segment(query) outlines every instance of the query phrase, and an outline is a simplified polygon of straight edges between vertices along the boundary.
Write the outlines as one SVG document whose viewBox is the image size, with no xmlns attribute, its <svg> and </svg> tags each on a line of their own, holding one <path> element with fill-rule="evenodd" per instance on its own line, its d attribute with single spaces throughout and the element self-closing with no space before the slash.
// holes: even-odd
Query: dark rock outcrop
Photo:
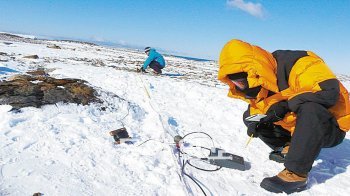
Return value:
<svg viewBox="0 0 350 196">
<path fill-rule="evenodd" d="M 55 44 L 51 45 L 48 45 L 47 48 L 56 49 L 61 49 L 61 47 Z"/>
<path fill-rule="evenodd" d="M 50 77 L 42 70 L 28 72 L 28 75 L 16 75 L 8 79 L 10 80 L 0 82 L 0 104 L 8 104 L 17 109 L 30 106 L 35 107 L 40 107 L 47 104 L 54 104 L 60 102 L 81 104 L 85 105 L 90 103 L 99 101 L 95 94 L 97 94 L 93 88 L 85 84 L 85 81 L 77 79 L 57 79 Z"/>
<path fill-rule="evenodd" d="M 7 33 L 0 33 L 0 40 L 7 42 L 8 43 L 4 43 L 7 45 L 11 45 L 13 41 L 14 42 L 22 42 L 26 43 L 39 44 L 43 43 L 43 40 L 37 40 L 36 38 L 32 39 L 33 38 L 27 38 L 16 35 L 11 34 Z"/>
<path fill-rule="evenodd" d="M 40 57 L 37 55 L 27 55 L 29 56 L 24 56 L 23 58 L 33 59 L 37 59 Z"/>
</svg>

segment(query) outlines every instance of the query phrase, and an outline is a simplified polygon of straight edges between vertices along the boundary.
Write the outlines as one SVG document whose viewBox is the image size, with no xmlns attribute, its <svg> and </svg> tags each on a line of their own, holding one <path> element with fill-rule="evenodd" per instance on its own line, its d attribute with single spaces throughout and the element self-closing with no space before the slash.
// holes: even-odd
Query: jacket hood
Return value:
<svg viewBox="0 0 350 196">
<path fill-rule="evenodd" d="M 230 79 L 228 79 L 227 75 L 242 72 L 246 72 L 248 75 L 247 79 L 248 79 L 249 88 L 261 86 L 265 89 L 275 92 L 278 92 L 276 72 L 277 68 L 277 64 L 275 59 L 273 58 L 272 54 L 261 48 L 242 41 L 241 40 L 233 39 L 226 44 L 223 48 L 221 52 L 219 60 L 219 64 L 218 79 L 223 82 L 229 85 L 230 89 L 229 96 L 233 97 L 242 98 L 243 95 L 235 90 L 235 86 Z"/>
</svg>

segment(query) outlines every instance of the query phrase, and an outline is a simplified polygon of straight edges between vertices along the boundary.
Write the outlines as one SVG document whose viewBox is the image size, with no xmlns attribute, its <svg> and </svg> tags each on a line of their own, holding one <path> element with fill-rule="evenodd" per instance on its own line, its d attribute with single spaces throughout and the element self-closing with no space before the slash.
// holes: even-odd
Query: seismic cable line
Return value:
<svg viewBox="0 0 350 196">
<path fill-rule="evenodd" d="M 211 154 L 211 153 L 203 157 L 198 157 L 192 154 L 183 151 L 181 148 L 187 145 L 185 141 L 184 141 L 187 136 L 194 134 L 203 134 L 210 138 L 211 142 L 214 144 L 212 139 L 211 136 L 204 132 L 190 132 L 183 137 L 179 136 L 178 135 L 174 137 L 174 143 L 167 143 L 160 141 L 152 139 L 149 139 L 143 142 L 136 147 L 138 147 L 150 141 L 155 141 L 164 144 L 169 144 L 167 145 L 175 144 L 177 149 L 178 158 L 178 162 L 181 167 L 181 173 L 185 176 L 189 178 L 191 180 L 199 187 L 203 194 L 203 195 L 207 195 L 203 188 L 203 185 L 209 192 L 210 190 L 198 180 L 196 179 L 192 176 L 187 173 L 185 169 L 187 164 L 188 165 L 198 170 L 204 171 L 207 172 L 214 172 L 219 170 L 223 167 L 222 166 L 218 166 L 217 164 L 215 169 L 208 169 L 202 168 L 191 163 L 191 160 L 196 160 L 204 163 L 207 164 L 214 165 L 209 161 Z M 197 148 L 204 149 L 211 152 L 212 149 L 206 147 L 200 146 L 190 146 L 193 148 Z M 195 138 L 190 138 L 193 139 Z"/>
<path fill-rule="evenodd" d="M 182 173 L 178 173 L 181 181 L 186 188 L 187 194 L 195 195 L 190 185 L 185 181 L 184 176 L 188 177 L 191 180 L 196 184 L 205 196 L 207 195 L 204 188 L 212 194 L 209 188 L 208 188 L 196 178 L 186 173 L 186 164 L 196 169 L 207 172 L 214 172 L 219 170 L 222 168 L 236 169 L 241 171 L 245 171 L 246 169 L 244 158 L 240 156 L 226 152 L 222 149 L 215 147 L 213 139 L 210 135 L 202 131 L 198 131 L 192 132 L 186 134 L 182 137 L 176 133 L 171 133 L 169 128 L 164 125 L 164 122 L 159 110 L 155 109 L 155 106 L 151 103 L 155 103 L 142 78 L 138 75 L 141 82 L 146 95 L 147 95 L 149 104 L 153 110 L 158 116 L 163 129 L 164 135 L 163 141 L 153 140 L 155 139 L 149 139 L 143 142 L 136 147 L 138 147 L 150 141 L 154 141 L 159 142 L 165 144 L 173 150 L 172 144 L 175 144 L 176 149 L 177 153 L 171 153 L 174 161 L 178 168 L 178 170 Z M 203 137 L 195 137 L 189 139 L 204 138 L 203 135 L 211 140 L 211 148 L 205 147 L 204 146 L 190 145 L 190 143 L 185 142 L 185 138 L 191 135 L 198 135 L 199 133 Z M 210 153 L 205 156 L 202 151 L 202 157 L 199 157 L 193 154 L 184 151 L 184 149 L 189 147 L 203 149 Z M 194 164 L 192 161 L 196 161 L 194 160 L 216 167 L 211 169 L 202 168 Z M 170 135 L 174 139 L 174 143 L 168 143 L 164 142 L 166 138 L 166 134 Z"/>
<path fill-rule="evenodd" d="M 150 141 L 154 141 L 159 142 L 165 144 L 173 150 L 172 144 L 175 144 L 176 149 L 177 153 L 172 153 L 173 159 L 176 165 L 181 166 L 177 168 L 182 172 L 179 175 L 181 181 L 186 188 L 188 194 L 195 195 L 190 185 L 184 180 L 184 176 L 188 177 L 189 179 L 193 181 L 205 196 L 208 195 L 204 189 L 205 188 L 212 195 L 213 195 L 208 187 L 207 187 L 194 177 L 186 173 L 186 166 L 188 165 L 196 169 L 207 172 L 214 172 L 219 170 L 224 167 L 232 169 L 245 170 L 244 159 L 241 157 L 233 154 L 227 153 L 223 150 L 215 147 L 213 139 L 210 135 L 204 132 L 200 131 L 191 132 L 186 134 L 182 137 L 175 133 L 171 133 L 169 129 L 164 124 L 164 122 L 159 110 L 155 109 L 155 106 L 153 105 L 154 101 L 144 82 L 142 78 L 138 75 L 143 87 L 148 98 L 149 104 L 156 114 L 157 113 L 163 129 L 164 134 L 168 134 L 173 138 L 175 143 L 169 143 L 163 142 L 166 140 L 161 141 L 150 139 L 147 140 L 138 145 L 138 147 Z M 201 157 L 199 157 L 184 151 L 182 148 L 189 147 L 188 144 L 183 140 L 191 135 L 196 135 L 205 135 L 205 138 L 209 138 L 211 142 L 211 148 L 200 146 L 191 146 L 191 148 L 198 148 L 203 149 L 209 152 L 209 153 Z M 216 167 L 211 169 L 202 168 L 196 165 L 191 161 L 195 160 Z M 202 137 L 196 137 L 191 139 L 200 138 L 204 138 Z M 175 155 L 177 154 L 177 158 Z"/>
<path fill-rule="evenodd" d="M 171 153 L 172 154 L 175 165 L 179 166 L 178 167 L 178 171 L 181 171 L 181 173 L 179 173 L 179 176 L 183 185 L 186 187 L 185 189 L 187 193 L 187 195 L 194 195 L 194 194 L 191 188 L 188 184 L 184 179 L 183 177 L 185 176 L 189 177 L 184 173 L 184 168 L 181 164 L 181 157 L 179 152 L 179 158 L 176 158 L 174 153 Z M 149 103 L 154 112 L 158 114 L 159 119 L 163 129 L 163 131 L 165 134 L 169 134 L 173 139 L 175 136 L 175 135 L 170 133 L 169 130 L 166 129 L 164 124 L 163 121 L 162 117 L 159 112 L 155 109 L 152 103 L 152 98 L 147 88 L 146 87 L 144 82 L 140 75 L 137 74 L 137 75 L 140 80 L 142 84 L 142 86 L 149 100 Z M 173 151 L 172 147 L 170 145 L 166 145 L 171 148 L 170 149 L 171 152 Z M 195 183 L 200 186 L 196 181 Z M 189 179 L 193 180 L 195 179 L 191 178 Z M 200 187 L 201 190 L 204 190 L 201 187 Z M 204 191 L 203 191 L 204 195 L 206 195 Z M 147 142 L 151 140 L 146 141 Z M 177 160 L 177 161 L 174 160 L 178 159 Z"/>
</svg>

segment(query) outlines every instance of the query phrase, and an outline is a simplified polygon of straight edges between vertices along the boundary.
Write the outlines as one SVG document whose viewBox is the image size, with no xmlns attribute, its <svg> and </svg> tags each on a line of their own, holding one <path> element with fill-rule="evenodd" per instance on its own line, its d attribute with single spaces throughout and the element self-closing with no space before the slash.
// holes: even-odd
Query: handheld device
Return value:
<svg viewBox="0 0 350 196">
<path fill-rule="evenodd" d="M 267 116 L 264 114 L 255 114 L 250 116 L 249 116 L 245 118 L 246 121 L 257 122 L 261 121 L 259 120 L 265 117 Z"/>
</svg>

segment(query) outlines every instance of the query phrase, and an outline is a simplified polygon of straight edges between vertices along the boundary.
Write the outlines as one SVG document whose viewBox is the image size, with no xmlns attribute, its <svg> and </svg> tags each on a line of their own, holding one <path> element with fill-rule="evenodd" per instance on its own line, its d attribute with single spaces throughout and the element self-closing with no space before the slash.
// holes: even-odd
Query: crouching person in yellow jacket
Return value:
<svg viewBox="0 0 350 196">
<path fill-rule="evenodd" d="M 306 189 L 308 175 L 315 160 L 322 148 L 332 147 L 341 143 L 345 136 L 345 131 L 350 130 L 350 106 L 349 95 L 347 91 L 320 57 L 309 51 L 300 51 L 280 50 L 270 53 L 258 47 L 239 40 L 230 40 L 223 48 L 220 55 L 218 79 L 230 86 L 228 96 L 244 100 L 249 103 L 248 109 L 243 115 L 244 122 L 248 128 L 248 136 L 258 137 L 272 149 L 269 158 L 275 161 L 284 163 L 285 169 L 275 176 L 266 178 L 261 182 L 260 186 L 269 191 L 278 193 L 283 192 L 290 193 Z M 244 119 L 253 114 L 263 114 L 267 115 L 258 122 L 250 122 Z"/>
</svg>

